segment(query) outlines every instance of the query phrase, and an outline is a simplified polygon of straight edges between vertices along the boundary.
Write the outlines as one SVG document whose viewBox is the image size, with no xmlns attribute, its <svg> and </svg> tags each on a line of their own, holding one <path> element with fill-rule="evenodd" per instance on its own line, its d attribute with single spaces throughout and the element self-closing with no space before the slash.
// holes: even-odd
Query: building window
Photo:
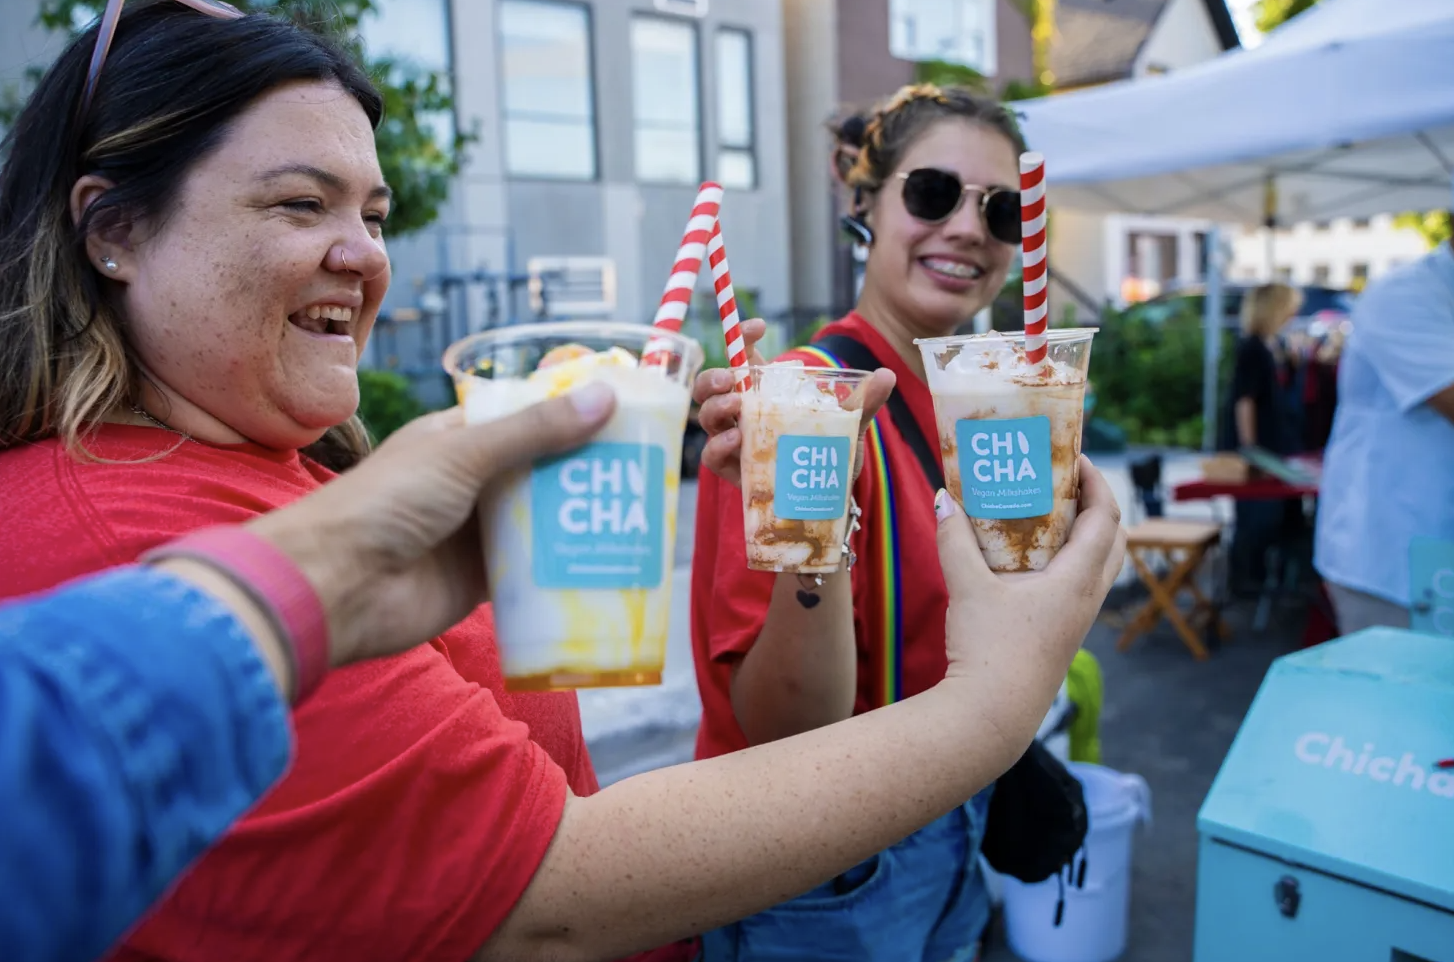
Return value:
<svg viewBox="0 0 1454 962">
<path fill-rule="evenodd" d="M 1369 278 L 1369 265 L 1366 263 L 1355 263 L 1351 265 L 1350 278 L 1350 288 L 1357 292 L 1361 292 L 1366 285 Z"/>
<path fill-rule="evenodd" d="M 1352 220 L 1352 227 L 1355 229 L 1365 230 L 1369 228 L 1371 223 L 1370 218 L 1366 217 L 1356 218 Z"/>
<path fill-rule="evenodd" d="M 1160 286 L 1176 280 L 1178 276 L 1179 240 L 1178 235 L 1132 231 L 1127 233 L 1128 274 L 1134 277 L 1155 282 L 1160 290 Z"/>
<path fill-rule="evenodd" d="M 1279 283 L 1290 284 L 1293 278 L 1293 272 L 1291 266 L 1278 266 L 1275 272 L 1275 278 Z"/>
<path fill-rule="evenodd" d="M 498 28 L 501 51 L 505 169 L 512 176 L 578 180 L 595 179 L 597 169 L 589 13 L 585 6 L 553 0 L 502 0 L 498 8 Z"/>
<path fill-rule="evenodd" d="M 1329 265 L 1323 264 L 1319 264 L 1313 266 L 1312 283 L 1317 286 L 1328 286 L 1330 282 L 1331 272 Z"/>
<path fill-rule="evenodd" d="M 697 38 L 695 24 L 652 17 L 635 17 L 631 25 L 633 81 L 635 168 L 638 181 L 695 184 L 701 180 L 699 86 Z"/>
<path fill-rule="evenodd" d="M 752 189 L 757 183 L 754 146 L 753 69 L 751 35 L 744 30 L 723 29 L 716 34 L 716 118 L 718 139 L 717 178 L 725 188 Z"/>
<path fill-rule="evenodd" d="M 913 61 L 939 60 L 967 66 L 987 76 L 996 74 L 996 0 L 890 0 L 890 52 L 896 58 Z"/>
<path fill-rule="evenodd" d="M 443 76 L 447 93 L 452 69 L 448 0 L 376 0 L 372 13 L 361 18 L 358 26 L 360 39 L 369 55 L 374 58 L 387 58 L 395 62 L 393 79 L 400 80 L 420 71 L 437 73 Z M 420 116 L 421 123 L 432 131 L 438 144 L 444 149 L 452 149 L 456 127 L 453 111 L 437 111 Z"/>
<path fill-rule="evenodd" d="M 1314 222 L 1314 230 L 1321 233 L 1326 232 L 1330 229 L 1330 221 L 1324 220 Z"/>
</svg>

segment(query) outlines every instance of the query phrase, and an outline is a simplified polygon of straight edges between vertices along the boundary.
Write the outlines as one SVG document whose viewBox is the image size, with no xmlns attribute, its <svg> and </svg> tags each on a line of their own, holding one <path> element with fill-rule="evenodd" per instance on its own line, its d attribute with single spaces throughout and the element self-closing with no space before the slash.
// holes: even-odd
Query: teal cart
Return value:
<svg viewBox="0 0 1454 962">
<path fill-rule="evenodd" d="M 1454 760 L 1454 639 L 1404 631 L 1374 629 L 1280 658 L 1271 668 L 1200 811 L 1195 962 L 1454 962 L 1454 767 L 1440 767 Z"/>
</svg>

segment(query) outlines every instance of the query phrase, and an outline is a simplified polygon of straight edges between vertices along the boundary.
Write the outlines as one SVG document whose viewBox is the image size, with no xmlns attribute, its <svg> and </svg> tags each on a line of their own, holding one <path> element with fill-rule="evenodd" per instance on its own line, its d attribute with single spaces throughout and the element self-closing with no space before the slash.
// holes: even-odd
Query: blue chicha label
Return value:
<svg viewBox="0 0 1454 962">
<path fill-rule="evenodd" d="M 782 435 L 777 442 L 773 511 L 777 518 L 799 520 L 833 520 L 845 514 L 849 480 L 850 439 L 843 437 Z"/>
<path fill-rule="evenodd" d="M 607 589 L 654 588 L 661 584 L 663 573 L 665 478 L 665 458 L 662 446 L 601 442 L 587 445 L 564 457 L 538 463 L 530 475 L 534 577 L 537 587 L 558 589 Z"/>
<path fill-rule="evenodd" d="M 1053 511 L 1053 494 L 1050 420 L 1045 415 L 1025 418 L 994 420 L 961 420 L 956 423 L 956 438 L 964 509 L 970 517 L 985 519 L 1016 519 L 1045 516 Z"/>
</svg>

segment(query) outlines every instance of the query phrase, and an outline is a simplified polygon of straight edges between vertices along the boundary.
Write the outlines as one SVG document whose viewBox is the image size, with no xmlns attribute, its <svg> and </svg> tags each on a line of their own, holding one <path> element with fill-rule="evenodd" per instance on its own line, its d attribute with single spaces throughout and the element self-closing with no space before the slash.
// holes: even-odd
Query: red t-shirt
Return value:
<svg viewBox="0 0 1454 962">
<path fill-rule="evenodd" d="M 895 655 L 903 698 L 922 692 L 943 679 L 947 666 L 944 631 L 948 597 L 938 558 L 933 493 L 915 454 L 897 430 L 886 407 L 874 418 L 887 462 L 895 509 L 897 566 L 885 550 L 886 520 L 880 506 L 881 481 L 866 466 L 854 486 L 854 498 L 864 513 L 854 547 L 859 559 L 851 574 L 859 665 L 855 715 L 885 703 L 885 623 L 897 623 L 901 646 Z M 706 758 L 746 748 L 747 742 L 730 704 L 731 667 L 752 647 L 764 624 L 776 575 L 746 568 L 742 492 L 704 469 L 700 475 L 691 592 L 691 632 L 703 714 L 697 740 L 697 757 Z M 895 371 L 898 387 L 926 439 L 937 439 L 932 398 L 925 383 L 910 370 L 890 344 L 859 315 L 852 313 L 822 331 L 850 335 L 870 349 L 881 365 Z M 884 582 L 897 583 L 901 611 L 884 611 Z M 810 353 L 790 352 L 784 356 L 820 366 L 825 362 Z"/>
<path fill-rule="evenodd" d="M 540 864 L 562 814 L 567 785 L 579 796 L 597 791 L 574 693 L 516 694 L 505 692 L 488 605 L 426 646 L 335 671 L 293 715 L 297 748 L 291 771 L 226 837 L 191 869 L 165 902 L 127 938 L 116 959 L 390 962 L 468 959 L 506 918 Z M 42 589 L 83 574 L 130 561 L 156 544 L 211 524 L 240 522 L 302 497 L 333 475 L 295 452 L 276 452 L 254 445 L 212 446 L 186 441 L 159 460 L 143 463 L 77 462 L 54 440 L 0 452 L 0 599 Z M 179 438 L 156 429 L 106 424 L 86 446 L 101 458 L 134 462 L 172 448 Z M 685 949 L 654 958 L 686 958 Z"/>
</svg>

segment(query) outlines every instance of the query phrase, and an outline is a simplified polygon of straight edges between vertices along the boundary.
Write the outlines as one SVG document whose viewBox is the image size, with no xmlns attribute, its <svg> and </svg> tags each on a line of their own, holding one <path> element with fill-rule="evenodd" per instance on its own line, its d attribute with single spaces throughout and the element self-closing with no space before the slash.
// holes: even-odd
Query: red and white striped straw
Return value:
<svg viewBox="0 0 1454 962">
<path fill-rule="evenodd" d="M 705 181 L 699 189 L 652 326 L 679 333 L 686 316 L 706 252 L 709 236 L 717 222 L 724 190 L 719 184 Z M 664 341 L 653 341 L 648 343 L 641 362 L 643 366 L 666 362 L 667 345 Z"/>
<path fill-rule="evenodd" d="M 1027 152 L 1020 155 L 1022 222 L 1024 321 L 1026 359 L 1037 374 L 1047 374 L 1048 278 L 1044 157 L 1039 153 Z"/>
<path fill-rule="evenodd" d="M 707 247 L 707 255 L 710 264 L 729 365 L 735 375 L 737 391 L 746 391 L 752 386 L 745 344 L 742 334 L 734 292 L 719 223 L 713 223 Z"/>
</svg>

